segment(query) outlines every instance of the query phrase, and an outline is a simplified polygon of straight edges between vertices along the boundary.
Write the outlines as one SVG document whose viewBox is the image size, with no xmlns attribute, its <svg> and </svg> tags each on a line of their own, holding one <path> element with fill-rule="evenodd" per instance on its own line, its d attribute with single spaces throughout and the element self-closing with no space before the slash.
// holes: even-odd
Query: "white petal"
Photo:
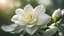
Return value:
<svg viewBox="0 0 64 36">
<path fill-rule="evenodd" d="M 29 21 L 23 17 L 19 16 L 21 17 L 17 20 L 19 21 L 14 22 L 20 25 L 27 25 L 25 24 L 29 22 Z"/>
<path fill-rule="evenodd" d="M 55 28 L 59 30 L 58 27 L 55 26 L 55 23 L 51 24 L 50 26 L 48 26 L 50 29 Z"/>
<path fill-rule="evenodd" d="M 19 8 L 17 9 L 15 10 L 17 11 L 15 11 L 17 15 L 25 16 L 24 15 L 24 10 L 23 10 Z"/>
<path fill-rule="evenodd" d="M 18 15 L 14 15 L 12 19 L 10 20 L 18 24 L 25 25 L 25 23 L 29 22 L 22 16 Z"/>
<path fill-rule="evenodd" d="M 40 15 L 38 18 L 37 25 L 42 25 L 47 24 L 51 21 L 51 17 L 46 14 L 42 14 L 44 15 Z"/>
<path fill-rule="evenodd" d="M 37 6 L 34 10 L 34 13 L 38 15 L 40 15 L 44 13 L 45 13 L 46 10 L 44 6 L 42 5 Z"/>
<path fill-rule="evenodd" d="M 16 24 L 12 24 L 10 25 L 4 25 L 0 28 L 3 30 L 7 32 L 10 32 L 14 30 L 16 26 L 17 28 L 17 25 Z"/>
<path fill-rule="evenodd" d="M 54 23 L 49 26 L 55 26 L 55 23 Z"/>
<path fill-rule="evenodd" d="M 21 33 L 19 32 L 23 31 L 24 26 L 21 26 L 19 25 L 15 28 L 16 29 L 9 33 Z"/>
<path fill-rule="evenodd" d="M 25 30 L 28 34 L 33 35 L 38 29 L 39 28 L 35 26 L 31 28 L 25 27 Z"/>
<path fill-rule="evenodd" d="M 50 28 L 52 29 L 48 29 L 44 32 L 43 36 L 51 36 L 55 34 L 58 29 L 56 28 Z"/>
<path fill-rule="evenodd" d="M 20 21 L 16 21 L 15 23 L 22 26 L 26 25 L 26 22 Z"/>
<path fill-rule="evenodd" d="M 43 35 L 46 36 L 51 36 L 55 34 L 57 30 L 58 31 L 59 30 L 58 27 L 54 26 L 56 24 L 54 23 L 48 27 L 51 29 L 47 29 L 44 33 Z"/>
<path fill-rule="evenodd" d="M 25 17 L 21 16 L 19 16 L 19 20 L 24 22 L 28 22 L 28 21 Z"/>
<path fill-rule="evenodd" d="M 27 12 L 25 13 L 29 12 L 29 13 L 33 12 L 33 7 L 29 4 L 24 7 L 24 12 Z"/>
<path fill-rule="evenodd" d="M 18 15 L 14 15 L 11 20 L 11 21 L 15 22 L 18 21 L 19 17 Z"/>
<path fill-rule="evenodd" d="M 28 28 L 30 28 L 34 26 L 34 24 L 32 25 L 27 25 Z"/>
</svg>

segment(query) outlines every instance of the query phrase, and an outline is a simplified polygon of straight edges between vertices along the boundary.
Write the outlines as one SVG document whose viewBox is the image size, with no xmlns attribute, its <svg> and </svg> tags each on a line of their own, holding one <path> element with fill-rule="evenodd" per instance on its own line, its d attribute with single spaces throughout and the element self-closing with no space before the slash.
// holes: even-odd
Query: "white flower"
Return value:
<svg viewBox="0 0 64 36">
<path fill-rule="evenodd" d="M 58 27 L 55 26 L 55 23 L 52 24 L 48 27 L 51 29 L 46 29 L 46 30 L 43 34 L 43 36 L 52 36 L 53 35 L 59 30 Z"/>
<path fill-rule="evenodd" d="M 5 31 L 8 31 L 12 33 L 18 33 L 22 31 L 23 30 L 31 35 L 35 33 L 38 29 L 39 28 L 42 26 L 44 28 L 46 27 L 44 25 L 48 26 L 46 25 L 51 21 L 51 17 L 46 14 L 45 13 L 46 10 L 45 9 L 43 6 L 44 5 L 41 5 L 37 6 L 34 10 L 32 6 L 28 4 L 28 6 L 27 4 L 24 8 L 24 10 L 19 8 L 20 9 L 16 9 L 15 13 L 16 11 L 16 16 L 15 14 L 11 20 L 12 21 L 16 23 L 15 25 L 18 25 L 14 27 L 10 26 L 7 26 L 11 28 L 8 28 L 5 26 L 0 27 Z M 12 28 L 14 30 L 9 29 Z M 6 27 L 7 29 L 8 30 L 5 29 Z"/>
<path fill-rule="evenodd" d="M 57 11 L 56 9 L 52 15 L 52 18 L 55 19 L 60 17 L 61 15 L 61 9 L 57 9 Z"/>
</svg>

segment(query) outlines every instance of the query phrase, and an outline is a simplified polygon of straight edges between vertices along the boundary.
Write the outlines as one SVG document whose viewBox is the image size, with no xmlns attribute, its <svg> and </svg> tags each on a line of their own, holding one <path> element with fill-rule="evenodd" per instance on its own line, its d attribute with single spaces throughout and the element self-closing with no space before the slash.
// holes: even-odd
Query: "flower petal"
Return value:
<svg viewBox="0 0 64 36">
<path fill-rule="evenodd" d="M 35 26 L 31 28 L 25 27 L 25 31 L 31 35 L 32 35 L 39 29 L 37 28 L 39 27 Z"/>
<path fill-rule="evenodd" d="M 19 8 L 17 9 L 15 10 L 17 11 L 15 11 L 17 15 L 25 16 L 24 15 L 24 10 L 23 10 Z"/>
<path fill-rule="evenodd" d="M 11 20 L 11 21 L 15 22 L 18 21 L 19 17 L 18 15 L 14 15 Z"/>
<path fill-rule="evenodd" d="M 25 17 L 18 15 L 14 15 L 11 20 L 12 21 L 18 24 L 18 23 L 22 23 L 27 22 L 29 21 L 25 19 Z"/>
<path fill-rule="evenodd" d="M 58 27 L 55 26 L 55 23 L 51 24 L 50 26 L 48 26 L 50 29 L 55 28 L 57 28 L 59 31 Z"/>
<path fill-rule="evenodd" d="M 21 33 L 19 32 L 23 31 L 24 26 L 22 26 L 18 25 L 12 32 L 9 32 L 14 34 L 15 33 Z"/>
<path fill-rule="evenodd" d="M 28 28 L 30 28 L 34 26 L 34 24 L 30 25 L 27 25 Z"/>
<path fill-rule="evenodd" d="M 55 34 L 57 30 L 58 31 L 59 30 L 58 27 L 54 26 L 56 24 L 54 23 L 50 25 L 49 28 L 51 29 L 47 29 L 44 33 L 43 35 L 46 36 L 51 36 Z"/>
<path fill-rule="evenodd" d="M 42 14 L 44 15 L 40 15 L 38 18 L 37 25 L 42 25 L 47 24 L 51 21 L 51 17 L 46 14 Z"/>
<path fill-rule="evenodd" d="M 56 28 L 50 28 L 52 29 L 48 29 L 44 32 L 43 36 L 51 36 L 55 34 L 58 29 Z"/>
<path fill-rule="evenodd" d="M 34 10 L 34 13 L 38 15 L 40 15 L 44 13 L 45 13 L 46 10 L 44 6 L 42 5 L 37 6 Z"/>
<path fill-rule="evenodd" d="M 16 24 L 12 24 L 10 25 L 4 25 L 0 28 L 3 30 L 7 32 L 10 32 L 14 30 L 16 26 L 17 28 L 17 25 Z"/>
<path fill-rule="evenodd" d="M 16 21 L 15 23 L 22 26 L 26 25 L 26 22 L 20 21 Z"/>
<path fill-rule="evenodd" d="M 30 12 L 28 13 L 32 12 L 33 12 L 33 7 L 29 4 L 24 7 L 24 12 L 27 12 L 25 13 Z"/>
<path fill-rule="evenodd" d="M 20 15 L 18 21 L 14 22 L 20 25 L 27 25 L 25 24 L 29 22 L 29 21 L 23 17 L 21 16 Z"/>
</svg>

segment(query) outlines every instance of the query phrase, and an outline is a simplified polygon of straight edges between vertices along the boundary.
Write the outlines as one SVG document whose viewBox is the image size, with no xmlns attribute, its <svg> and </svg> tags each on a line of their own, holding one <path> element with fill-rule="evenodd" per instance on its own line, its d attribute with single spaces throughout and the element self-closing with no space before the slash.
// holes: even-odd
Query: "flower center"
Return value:
<svg viewBox="0 0 64 36">
<path fill-rule="evenodd" d="M 32 14 L 28 13 L 30 14 L 27 14 L 27 20 L 32 21 Z"/>
<path fill-rule="evenodd" d="M 32 18 L 32 14 L 30 13 L 26 13 L 26 19 L 30 22 L 27 24 L 32 24 L 33 19 Z"/>
</svg>

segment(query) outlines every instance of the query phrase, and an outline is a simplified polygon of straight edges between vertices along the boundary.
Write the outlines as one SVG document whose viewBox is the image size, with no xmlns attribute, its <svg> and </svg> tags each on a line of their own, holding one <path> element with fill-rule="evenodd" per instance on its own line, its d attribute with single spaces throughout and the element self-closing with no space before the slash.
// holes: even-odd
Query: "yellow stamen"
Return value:
<svg viewBox="0 0 64 36">
<path fill-rule="evenodd" d="M 28 14 L 27 17 L 27 18 L 30 22 L 32 19 L 32 14 Z"/>
<path fill-rule="evenodd" d="M 30 21 L 29 22 L 28 24 L 31 24 L 33 20 L 32 18 L 32 14 L 30 13 L 26 13 L 26 19 Z"/>
</svg>

